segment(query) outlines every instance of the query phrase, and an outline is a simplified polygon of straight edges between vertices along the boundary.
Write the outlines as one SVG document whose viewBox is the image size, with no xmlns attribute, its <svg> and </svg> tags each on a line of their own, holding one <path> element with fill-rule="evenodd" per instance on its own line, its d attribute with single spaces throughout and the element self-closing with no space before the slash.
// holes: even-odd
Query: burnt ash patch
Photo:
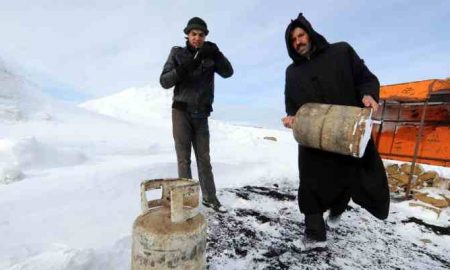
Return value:
<svg viewBox="0 0 450 270">
<path fill-rule="evenodd" d="M 274 186 L 247 186 L 237 189 L 224 189 L 220 191 L 219 196 L 245 200 L 245 204 L 241 208 L 238 202 L 228 213 L 223 214 L 207 209 L 206 214 L 208 222 L 208 238 L 207 255 L 208 269 L 224 269 L 223 266 L 238 260 L 244 267 L 232 269 L 385 269 L 423 269 L 424 264 L 431 269 L 450 269 L 449 256 L 443 251 L 438 253 L 403 238 L 395 228 L 400 228 L 406 222 L 412 222 L 417 224 L 417 230 L 422 231 L 423 224 L 414 220 L 401 221 L 393 218 L 386 221 L 380 221 L 373 218 L 364 210 L 358 207 L 349 206 L 344 214 L 338 229 L 327 229 L 328 248 L 321 251 L 300 252 L 292 246 L 292 242 L 302 237 L 304 228 L 303 216 L 299 212 L 296 198 L 297 190 L 293 187 L 272 185 Z M 446 233 L 445 228 L 428 228 L 427 232 L 432 232 L 438 234 Z M 271 205 L 270 209 L 263 208 L 267 203 Z"/>
<path fill-rule="evenodd" d="M 237 194 L 235 195 L 242 199 L 246 200 L 250 200 L 255 196 L 260 195 L 268 197 L 280 201 L 296 201 L 296 189 L 289 188 L 279 189 L 279 186 L 276 184 L 271 187 L 249 186 L 245 186 L 240 189 L 232 189 L 227 191 Z"/>
<path fill-rule="evenodd" d="M 273 219 L 257 211 L 249 209 L 236 209 L 235 211 L 237 216 L 243 217 L 250 216 L 254 217 L 257 220 L 262 223 L 267 223 L 265 222 L 273 221 Z"/>
<path fill-rule="evenodd" d="M 421 220 L 414 217 L 412 217 L 402 221 L 403 224 L 408 223 L 414 223 L 422 226 L 438 235 L 450 235 L 450 227 L 442 227 L 426 223 Z"/>
</svg>

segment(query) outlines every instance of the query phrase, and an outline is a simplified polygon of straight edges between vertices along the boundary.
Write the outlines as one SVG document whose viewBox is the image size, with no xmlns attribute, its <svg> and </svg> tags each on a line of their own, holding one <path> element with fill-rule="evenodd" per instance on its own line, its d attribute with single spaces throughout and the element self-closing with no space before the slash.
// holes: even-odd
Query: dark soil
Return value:
<svg viewBox="0 0 450 270">
<path fill-rule="evenodd" d="M 402 227 L 404 223 L 413 223 L 417 225 L 415 235 L 424 231 L 438 235 L 449 236 L 449 228 L 445 228 L 427 224 L 420 220 L 413 218 L 405 220 L 397 220 L 394 213 L 387 221 L 380 221 L 372 217 L 364 210 L 359 207 L 348 207 L 338 228 L 328 230 L 328 247 L 324 250 L 317 251 L 301 252 L 295 249 L 292 244 L 293 240 L 301 239 L 304 228 L 303 216 L 299 212 L 296 198 L 297 190 L 286 186 L 272 186 L 247 186 L 237 189 L 225 189 L 220 191 L 219 197 L 226 197 L 244 201 L 243 207 L 235 207 L 225 214 L 218 213 L 208 209 L 206 213 L 208 222 L 208 240 L 207 255 L 208 269 L 221 269 L 232 270 L 222 266 L 227 265 L 242 265 L 242 269 L 401 269 L 436 269 L 450 269 L 450 256 L 448 252 L 434 252 L 423 245 L 419 245 L 403 238 L 398 232 Z M 272 205 L 266 210 L 263 205 Z"/>
</svg>

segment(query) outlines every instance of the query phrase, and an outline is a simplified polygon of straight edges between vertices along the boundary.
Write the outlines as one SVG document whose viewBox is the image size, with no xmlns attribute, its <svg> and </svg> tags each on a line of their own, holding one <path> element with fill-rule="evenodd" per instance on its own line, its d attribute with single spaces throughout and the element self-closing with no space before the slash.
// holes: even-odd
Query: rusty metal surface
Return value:
<svg viewBox="0 0 450 270">
<path fill-rule="evenodd" d="M 204 216 L 198 212 L 199 196 L 199 189 L 198 182 L 188 179 L 163 179 L 147 180 L 141 183 L 141 203 L 143 214 L 136 218 L 133 226 L 132 263 L 132 270 L 183 269 L 189 270 L 206 269 L 206 258 L 205 254 L 207 234 L 206 230 L 207 226 Z M 155 189 L 162 189 L 162 197 L 155 200 L 147 201 L 146 192 Z"/>
<path fill-rule="evenodd" d="M 371 109 L 348 106 L 324 104 L 312 103 L 307 103 L 300 108 L 296 114 L 293 127 L 294 136 L 297 142 L 302 145 L 331 152 L 360 157 L 364 151 L 367 142 L 363 143 L 364 133 L 370 133 L 370 121 Z"/>
</svg>

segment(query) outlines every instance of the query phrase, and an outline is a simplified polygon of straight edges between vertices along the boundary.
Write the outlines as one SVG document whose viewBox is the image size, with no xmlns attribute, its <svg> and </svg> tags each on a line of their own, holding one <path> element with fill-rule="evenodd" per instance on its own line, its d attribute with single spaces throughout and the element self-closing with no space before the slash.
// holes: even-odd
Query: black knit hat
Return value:
<svg viewBox="0 0 450 270">
<path fill-rule="evenodd" d="M 188 35 L 190 31 L 194 29 L 197 29 L 202 31 L 206 34 L 204 35 L 208 35 L 209 31 L 208 31 L 206 22 L 200 18 L 198 17 L 193 17 L 188 21 L 187 25 L 184 29 L 184 33 Z"/>
</svg>

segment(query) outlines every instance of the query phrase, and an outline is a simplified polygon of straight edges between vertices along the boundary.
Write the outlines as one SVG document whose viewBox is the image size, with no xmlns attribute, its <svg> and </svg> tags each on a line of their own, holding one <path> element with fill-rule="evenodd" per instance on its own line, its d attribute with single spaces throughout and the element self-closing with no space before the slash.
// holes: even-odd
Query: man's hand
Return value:
<svg viewBox="0 0 450 270">
<path fill-rule="evenodd" d="M 281 119 L 284 126 L 284 127 L 289 128 L 291 128 L 292 129 L 295 117 L 293 116 L 287 116 Z"/>
<path fill-rule="evenodd" d="M 364 96 L 362 100 L 362 104 L 363 103 L 365 107 L 371 107 L 375 113 L 377 110 L 379 105 L 378 104 L 373 98 L 372 96 L 368 95 L 364 95 Z"/>
<path fill-rule="evenodd" d="M 215 43 L 207 41 L 207 43 L 206 41 L 201 49 L 200 47 L 199 54 L 202 58 L 209 58 L 215 60 L 217 60 L 221 55 L 221 53 L 218 47 Z"/>
</svg>

